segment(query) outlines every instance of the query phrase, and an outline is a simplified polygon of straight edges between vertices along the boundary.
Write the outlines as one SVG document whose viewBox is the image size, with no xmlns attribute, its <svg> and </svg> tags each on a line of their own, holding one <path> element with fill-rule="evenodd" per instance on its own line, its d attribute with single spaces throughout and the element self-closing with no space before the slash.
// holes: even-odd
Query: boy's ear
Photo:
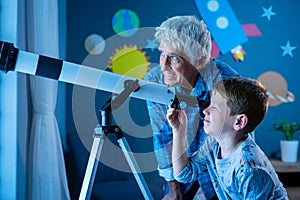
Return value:
<svg viewBox="0 0 300 200">
<path fill-rule="evenodd" d="M 235 122 L 233 126 L 234 126 L 234 129 L 238 131 L 243 129 L 248 123 L 248 117 L 244 114 L 239 114 L 241 115 L 237 115 L 236 118 Z"/>
</svg>

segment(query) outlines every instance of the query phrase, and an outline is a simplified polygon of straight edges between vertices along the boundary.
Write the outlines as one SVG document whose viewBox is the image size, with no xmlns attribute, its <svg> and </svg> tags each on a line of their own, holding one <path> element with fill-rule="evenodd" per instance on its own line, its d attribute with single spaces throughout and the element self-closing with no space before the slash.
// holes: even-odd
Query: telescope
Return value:
<svg viewBox="0 0 300 200">
<path fill-rule="evenodd" d="M 6 73 L 10 71 L 15 71 L 23 73 L 52 79 L 63 82 L 87 87 L 99 90 L 120 94 L 124 87 L 121 83 L 135 82 L 138 86 L 133 93 L 130 94 L 130 97 L 156 102 L 176 108 L 184 108 L 188 106 L 205 108 L 209 105 L 209 101 L 200 99 L 197 97 L 178 92 L 174 87 L 170 87 L 160 84 L 134 78 L 86 66 L 65 61 L 58 59 L 21 50 L 15 47 L 12 43 L 0 41 L 0 70 Z"/>
<path fill-rule="evenodd" d="M 146 200 L 153 200 L 151 193 L 141 173 L 136 161 L 120 127 L 111 124 L 111 111 L 119 108 L 128 97 L 132 97 L 144 100 L 151 101 L 170 106 L 179 109 L 183 109 L 188 106 L 195 107 L 205 108 L 209 105 L 209 101 L 200 99 L 196 96 L 192 96 L 176 91 L 175 87 L 170 87 L 160 84 L 138 79 L 82 65 L 69 62 L 39 54 L 23 51 L 17 48 L 11 43 L 0 41 L 0 70 L 6 73 L 10 71 L 15 71 L 36 76 L 39 76 L 63 82 L 109 92 L 116 94 L 113 99 L 112 97 L 100 108 L 101 114 L 101 123 L 97 125 L 94 131 L 94 139 L 79 198 L 81 200 L 90 198 L 97 167 L 105 136 L 109 133 L 115 133 L 118 139 L 119 144 L 138 184 L 143 195 Z"/>
</svg>

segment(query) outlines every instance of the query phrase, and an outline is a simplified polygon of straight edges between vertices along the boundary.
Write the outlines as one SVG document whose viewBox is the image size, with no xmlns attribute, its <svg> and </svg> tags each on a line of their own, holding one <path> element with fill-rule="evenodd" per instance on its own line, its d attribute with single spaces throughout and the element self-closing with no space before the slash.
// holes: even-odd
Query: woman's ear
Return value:
<svg viewBox="0 0 300 200">
<path fill-rule="evenodd" d="M 236 119 L 234 125 L 233 124 L 234 129 L 238 131 L 243 129 L 248 123 L 248 119 L 247 115 L 243 114 L 239 114 L 241 115 L 236 115 Z"/>
<path fill-rule="evenodd" d="M 196 62 L 195 66 L 198 71 L 201 70 L 206 63 L 207 59 L 205 56 L 202 56 L 201 59 L 200 59 Z"/>
</svg>

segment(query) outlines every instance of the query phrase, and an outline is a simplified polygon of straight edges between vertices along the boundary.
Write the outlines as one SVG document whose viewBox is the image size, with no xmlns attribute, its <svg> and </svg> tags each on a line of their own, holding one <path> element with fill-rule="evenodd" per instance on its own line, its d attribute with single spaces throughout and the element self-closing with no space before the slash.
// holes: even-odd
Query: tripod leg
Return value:
<svg viewBox="0 0 300 200">
<path fill-rule="evenodd" d="M 104 135 L 100 126 L 97 126 L 95 129 L 93 142 L 92 147 L 89 158 L 87 167 L 86 169 L 84 178 L 79 198 L 79 200 L 89 200 L 91 195 L 92 190 L 95 177 L 98 166 L 99 160 L 101 153 L 104 141 Z"/>
<path fill-rule="evenodd" d="M 143 176 L 141 173 L 141 170 L 140 170 L 138 165 L 127 142 L 125 138 L 126 137 L 123 137 L 117 140 L 121 148 L 122 149 L 126 159 L 137 182 L 145 199 L 146 200 L 153 200 L 152 194 L 151 193 Z"/>
</svg>

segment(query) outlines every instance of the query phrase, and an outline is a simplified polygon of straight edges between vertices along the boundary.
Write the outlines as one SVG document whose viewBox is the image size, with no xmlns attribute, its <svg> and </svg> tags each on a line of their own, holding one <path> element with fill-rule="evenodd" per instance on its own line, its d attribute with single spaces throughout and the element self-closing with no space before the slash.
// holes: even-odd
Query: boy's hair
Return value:
<svg viewBox="0 0 300 200">
<path fill-rule="evenodd" d="M 203 57 L 205 57 L 207 61 L 210 59 L 212 45 L 211 36 L 210 32 L 208 30 L 206 25 L 203 20 L 199 20 L 194 16 L 177 16 L 170 18 L 165 21 L 158 27 L 156 29 L 155 37 L 158 43 L 162 42 L 171 46 L 174 50 L 178 50 L 183 51 L 185 55 L 189 58 L 189 62 L 194 65 L 198 62 L 197 61 Z"/>
<path fill-rule="evenodd" d="M 227 105 L 230 109 L 230 115 L 245 114 L 248 118 L 248 122 L 244 129 L 245 133 L 252 132 L 261 122 L 264 118 L 267 112 L 268 108 L 268 97 L 266 91 L 266 89 L 261 83 L 254 79 L 237 77 L 233 77 L 231 78 L 227 78 L 215 85 L 214 89 L 222 95 L 226 99 Z"/>
</svg>

